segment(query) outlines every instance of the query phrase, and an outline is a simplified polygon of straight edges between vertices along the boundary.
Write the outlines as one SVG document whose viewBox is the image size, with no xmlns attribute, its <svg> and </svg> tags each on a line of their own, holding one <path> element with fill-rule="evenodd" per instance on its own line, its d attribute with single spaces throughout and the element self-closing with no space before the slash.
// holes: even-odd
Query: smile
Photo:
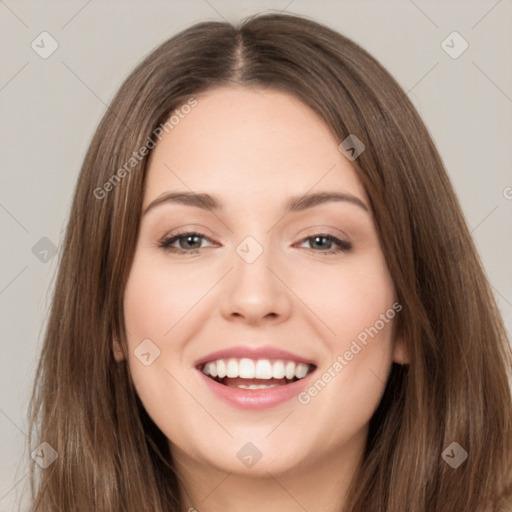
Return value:
<svg viewBox="0 0 512 512">
<path fill-rule="evenodd" d="M 230 358 L 228 359 L 219 359 L 205 363 L 200 369 L 207 376 L 219 383 L 229 387 L 252 390 L 265 389 L 289 384 L 298 380 L 305 378 L 315 367 L 314 365 L 287 360 L 254 359 L 248 358 Z"/>
<path fill-rule="evenodd" d="M 317 368 L 316 361 L 280 348 L 270 345 L 255 347 L 239 345 L 213 352 L 195 361 L 194 365 L 200 380 L 208 393 L 232 407 L 248 410 L 265 410 L 287 402 L 295 397 L 309 385 Z"/>
</svg>

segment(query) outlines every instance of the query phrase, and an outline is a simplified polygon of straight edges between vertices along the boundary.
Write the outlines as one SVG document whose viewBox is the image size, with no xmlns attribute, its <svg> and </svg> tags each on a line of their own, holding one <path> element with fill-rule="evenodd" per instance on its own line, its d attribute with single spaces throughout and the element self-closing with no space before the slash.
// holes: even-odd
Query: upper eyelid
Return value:
<svg viewBox="0 0 512 512">
<path fill-rule="evenodd" d="M 301 239 L 320 234 L 326 234 L 338 238 L 343 237 L 344 241 L 349 241 L 352 237 L 346 232 L 337 227 L 326 224 L 317 224 L 301 230 L 300 233 L 311 230 L 317 230 L 308 235 L 302 235 Z M 183 236 L 187 234 L 196 234 L 213 241 L 211 237 L 205 234 L 202 230 L 209 229 L 199 224 L 197 229 L 193 227 L 195 225 L 191 223 L 190 227 L 184 228 L 177 228 L 177 232 L 171 234 L 167 234 L 162 237 L 163 240 L 177 236 Z M 214 233 L 212 236 L 217 238 L 221 236 Z M 339 234 L 329 233 L 330 230 L 333 230 Z"/>
<path fill-rule="evenodd" d="M 212 238 L 205 234 L 198 231 L 192 230 L 183 231 L 163 236 L 161 240 L 165 241 L 170 239 L 183 237 L 187 235 L 195 235 L 213 242 Z M 325 230 L 318 230 L 313 233 L 308 235 L 304 235 L 300 237 L 299 242 L 312 237 L 321 235 L 325 236 L 329 236 L 340 239 L 340 235 L 336 235 Z M 343 241 L 348 241 L 349 236 L 345 234 L 343 235 L 348 239 Z"/>
</svg>

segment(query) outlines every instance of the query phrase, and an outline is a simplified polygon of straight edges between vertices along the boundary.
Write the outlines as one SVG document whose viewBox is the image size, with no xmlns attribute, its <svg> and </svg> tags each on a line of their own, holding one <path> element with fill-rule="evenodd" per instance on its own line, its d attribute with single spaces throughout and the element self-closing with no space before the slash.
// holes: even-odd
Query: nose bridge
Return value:
<svg viewBox="0 0 512 512">
<path fill-rule="evenodd" d="M 235 248 L 235 253 L 233 257 L 233 270 L 231 278 L 231 284 L 225 296 L 223 304 L 223 314 L 231 316 L 243 316 L 253 321 L 269 316 L 285 316 L 289 309 L 288 299 L 286 295 L 286 288 L 275 275 L 279 273 L 279 262 L 271 247 L 270 236 L 261 234 L 246 236 Z"/>
<path fill-rule="evenodd" d="M 236 287 L 245 287 L 249 288 L 245 292 L 256 294 L 261 292 L 274 294 L 277 292 L 274 281 L 275 277 L 269 269 L 275 266 L 276 258 L 271 249 L 268 235 L 264 237 L 260 234 L 257 239 L 254 235 L 247 235 L 235 248 L 236 256 L 234 259 L 234 275 Z"/>
</svg>

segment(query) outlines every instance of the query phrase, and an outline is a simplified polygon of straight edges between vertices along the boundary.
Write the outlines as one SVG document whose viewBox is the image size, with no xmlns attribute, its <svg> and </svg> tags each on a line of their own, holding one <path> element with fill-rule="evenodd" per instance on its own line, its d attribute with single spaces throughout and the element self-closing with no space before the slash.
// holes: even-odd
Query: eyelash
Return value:
<svg viewBox="0 0 512 512">
<path fill-rule="evenodd" d="M 193 254 L 199 252 L 201 248 L 186 250 L 171 246 L 173 243 L 182 238 L 193 236 L 199 237 L 199 238 L 211 241 L 209 238 L 202 234 L 197 232 L 189 232 L 185 231 L 176 234 L 170 237 L 165 238 L 159 243 L 159 247 L 168 252 L 186 254 Z M 311 249 L 312 251 L 317 252 L 323 255 L 329 255 L 339 253 L 346 252 L 352 249 L 352 244 L 346 241 L 340 240 L 332 235 L 325 233 L 320 233 L 306 237 L 300 241 L 301 243 L 314 238 L 324 238 L 329 241 L 334 243 L 339 246 L 339 249 L 324 251 L 315 251 Z"/>
</svg>

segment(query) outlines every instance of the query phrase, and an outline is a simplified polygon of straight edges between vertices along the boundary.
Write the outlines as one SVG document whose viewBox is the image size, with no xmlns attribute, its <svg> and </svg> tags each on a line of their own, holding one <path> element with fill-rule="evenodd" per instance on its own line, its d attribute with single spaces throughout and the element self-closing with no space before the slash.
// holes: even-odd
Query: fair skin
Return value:
<svg viewBox="0 0 512 512">
<path fill-rule="evenodd" d="M 136 390 L 150 416 L 168 439 L 184 493 L 185 511 L 193 507 L 202 512 L 268 511 L 291 512 L 309 510 L 332 512 L 340 509 L 350 480 L 360 461 L 367 437 L 368 423 L 381 398 L 393 362 L 407 362 L 403 342 L 394 336 L 394 320 L 387 321 L 374 337 L 338 371 L 333 370 L 333 363 L 347 352 L 360 333 L 374 324 L 397 300 L 379 241 L 366 194 L 350 161 L 338 149 L 339 142 L 310 108 L 290 95 L 278 91 L 221 86 L 196 96 L 198 105 L 160 141 L 151 155 L 142 210 L 167 192 L 209 193 L 222 204 L 216 211 L 165 201 L 149 209 L 142 217 L 136 250 L 124 297 L 129 366 Z M 248 410 L 220 399 L 205 383 L 207 379 L 193 363 L 214 351 L 241 346 L 258 347 L 267 346 L 287 350 L 315 363 L 316 368 L 309 378 L 308 388 L 330 368 L 332 379 L 307 403 L 299 402 L 297 395 L 264 409 Z M 290 197 L 322 191 L 337 192 L 359 199 L 326 202 L 301 211 L 286 212 L 283 207 Z M 235 250 L 248 235 L 254 238 L 264 251 L 250 264 Z M 146 338 L 159 348 L 161 354 L 147 367 L 133 353 Z M 249 442 L 258 448 L 261 458 L 251 468 L 243 464 L 236 453 Z M 172 244 L 179 252 L 171 252 L 159 246 L 161 240 L 182 231 L 202 233 L 203 238 L 182 238 Z M 352 245 L 334 254 L 323 254 L 340 247 L 320 236 L 326 233 Z M 118 361 L 124 357 L 119 343 L 114 349 Z"/>
</svg>

